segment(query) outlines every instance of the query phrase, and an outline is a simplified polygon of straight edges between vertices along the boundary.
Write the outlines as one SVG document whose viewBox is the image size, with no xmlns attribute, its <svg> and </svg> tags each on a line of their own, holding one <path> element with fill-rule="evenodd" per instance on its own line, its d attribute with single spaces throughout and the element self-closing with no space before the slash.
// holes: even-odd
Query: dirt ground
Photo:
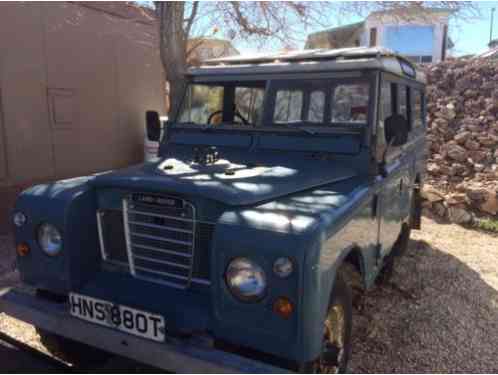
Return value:
<svg viewBox="0 0 498 375">
<path fill-rule="evenodd" d="M 395 269 L 391 282 L 377 286 L 365 293 L 355 292 L 353 330 L 353 352 L 350 368 L 351 373 L 425 373 L 429 372 L 474 373 L 498 372 L 498 236 L 488 234 L 450 224 L 439 224 L 428 218 L 423 218 L 423 231 L 413 231 L 408 252 L 396 261 Z M 0 330 L 20 339 L 32 346 L 44 350 L 33 328 L 0 313 Z M 13 260 L 10 241 L 0 236 L 0 288 L 14 282 L 16 278 L 10 267 Z"/>
</svg>

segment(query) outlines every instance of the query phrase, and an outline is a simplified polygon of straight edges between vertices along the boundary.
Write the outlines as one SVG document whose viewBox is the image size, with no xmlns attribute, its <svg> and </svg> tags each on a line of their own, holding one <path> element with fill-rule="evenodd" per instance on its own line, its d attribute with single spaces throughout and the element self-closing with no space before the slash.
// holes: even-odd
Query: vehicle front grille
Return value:
<svg viewBox="0 0 498 375">
<path fill-rule="evenodd" d="M 209 260 L 212 234 L 214 226 L 209 223 L 200 223 L 196 221 L 195 206 L 181 198 L 139 194 L 129 194 L 122 202 L 122 210 L 101 210 L 97 212 L 97 217 L 101 250 L 103 260 L 112 263 L 126 266 L 134 277 L 179 288 L 188 288 L 192 283 L 210 285 Z"/>
<path fill-rule="evenodd" d="M 195 236 L 196 226 L 194 206 L 182 199 L 147 195 L 146 199 L 136 198 L 143 196 L 137 194 L 123 199 L 123 208 L 125 235 L 131 274 L 139 278 L 185 288 L 189 286 L 191 281 L 194 262 Z M 168 202 L 168 205 L 156 204 L 161 201 Z"/>
<path fill-rule="evenodd" d="M 128 258 L 126 250 L 126 246 L 123 221 L 123 215 L 121 210 L 99 210 L 97 213 L 97 218 L 102 259 L 116 265 L 128 266 Z"/>
</svg>

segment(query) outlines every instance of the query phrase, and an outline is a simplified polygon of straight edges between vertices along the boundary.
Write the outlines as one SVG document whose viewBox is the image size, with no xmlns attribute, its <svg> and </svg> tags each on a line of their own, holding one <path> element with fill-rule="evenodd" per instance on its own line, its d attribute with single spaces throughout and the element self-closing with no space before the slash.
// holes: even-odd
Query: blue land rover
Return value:
<svg viewBox="0 0 498 375">
<path fill-rule="evenodd" d="M 423 181 L 425 134 L 424 75 L 412 63 L 388 50 L 376 48 L 354 48 L 217 59 L 189 71 L 182 105 L 164 128 L 157 160 L 120 170 L 31 187 L 19 196 L 13 214 L 18 267 L 23 281 L 22 288 L 1 291 L 0 310 L 36 326 L 47 347 L 74 356 L 93 349 L 92 361 L 108 351 L 159 368 L 183 372 L 274 372 L 293 371 L 316 372 L 345 371 L 351 351 L 352 303 L 348 268 L 355 270 L 368 289 L 395 255 L 406 249 L 411 228 L 420 228 L 420 188 Z M 159 139 L 159 115 L 151 111 L 146 116 L 151 139 Z"/>
</svg>

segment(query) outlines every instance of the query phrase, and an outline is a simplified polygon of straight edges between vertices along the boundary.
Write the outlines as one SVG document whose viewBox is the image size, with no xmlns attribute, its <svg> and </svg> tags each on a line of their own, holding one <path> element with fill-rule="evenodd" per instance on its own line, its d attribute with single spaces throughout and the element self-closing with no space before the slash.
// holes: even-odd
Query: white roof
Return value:
<svg viewBox="0 0 498 375">
<path fill-rule="evenodd" d="M 199 75 L 248 74 L 278 73 L 287 72 L 307 72 L 356 70 L 365 69 L 379 69 L 401 75 L 407 76 L 406 69 L 413 71 L 415 79 L 425 83 L 425 75 L 416 65 L 405 58 L 388 49 L 380 47 L 356 47 L 354 48 L 328 49 L 319 49 L 263 54 L 254 54 L 223 57 L 204 61 L 203 66 L 190 69 L 189 73 L 195 76 Z"/>
</svg>

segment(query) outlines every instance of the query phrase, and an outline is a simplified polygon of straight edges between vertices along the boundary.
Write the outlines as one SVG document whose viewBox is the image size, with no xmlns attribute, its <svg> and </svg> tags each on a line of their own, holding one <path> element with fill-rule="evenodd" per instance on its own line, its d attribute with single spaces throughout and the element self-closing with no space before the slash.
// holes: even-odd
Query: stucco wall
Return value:
<svg viewBox="0 0 498 375">
<path fill-rule="evenodd" d="M 123 18 L 73 3 L 0 3 L 0 200 L 5 201 L 8 191 L 35 182 L 76 176 L 124 166 L 143 160 L 144 111 L 154 109 L 164 113 L 164 87 L 159 56 L 156 46 L 156 28 L 154 24 Z M 5 216 L 0 207 L 0 227 Z"/>
</svg>

